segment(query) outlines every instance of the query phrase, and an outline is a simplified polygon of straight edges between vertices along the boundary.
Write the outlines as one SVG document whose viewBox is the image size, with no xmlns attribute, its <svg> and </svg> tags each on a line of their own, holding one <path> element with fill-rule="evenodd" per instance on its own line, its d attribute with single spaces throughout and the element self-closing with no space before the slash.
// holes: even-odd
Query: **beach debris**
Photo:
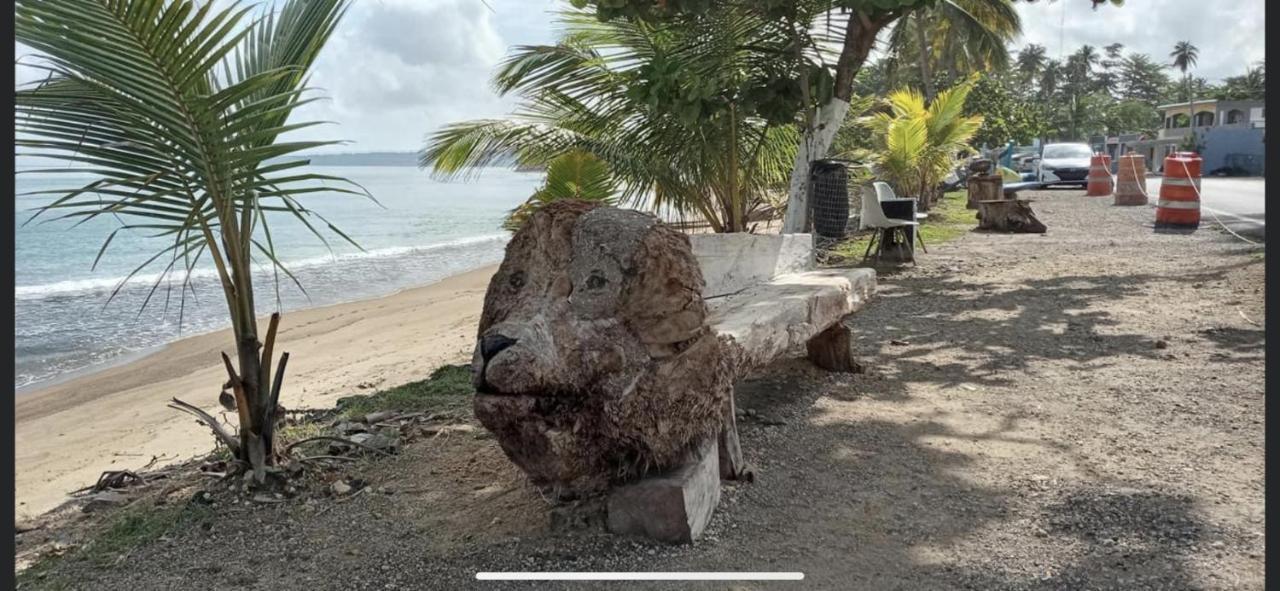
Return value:
<svg viewBox="0 0 1280 591">
<path fill-rule="evenodd" d="M 368 426 L 360 422 L 348 421 L 343 421 L 338 423 L 334 427 L 335 431 L 344 435 L 348 435 L 354 433 L 363 433 L 368 431 Z"/>
<path fill-rule="evenodd" d="M 356 447 L 384 455 L 390 455 L 390 451 L 382 450 L 370 445 L 347 438 L 332 436 L 316 436 L 300 440 L 289 444 L 285 449 L 283 453 L 287 455 L 291 453 L 293 449 L 307 443 L 321 441 L 337 442 L 337 443 Z M 301 457 L 300 460 L 304 461 L 309 458 Z"/>
<path fill-rule="evenodd" d="M 106 471 L 102 473 L 98 481 L 93 487 L 94 492 L 99 492 L 110 489 L 124 488 L 133 485 L 146 483 L 144 478 L 129 470 L 119 470 L 117 471 Z"/>
<path fill-rule="evenodd" d="M 131 500 L 131 496 L 115 491 L 104 491 L 94 495 L 82 506 L 81 510 L 85 513 L 91 513 L 105 509 L 113 508 L 125 505 Z"/>
<path fill-rule="evenodd" d="M 386 410 L 382 411 L 378 411 L 365 415 L 365 422 L 369 424 L 381 423 L 382 422 L 397 418 L 400 414 L 398 412 L 390 410 Z"/>
<path fill-rule="evenodd" d="M 208 505 L 214 503 L 213 495 L 209 492 L 205 490 L 200 490 L 193 494 L 190 500 L 191 503 Z"/>
<path fill-rule="evenodd" d="M 475 432 L 477 430 L 475 426 L 468 424 L 447 424 L 436 426 L 426 426 L 421 429 L 421 434 L 425 436 L 435 437 L 442 436 L 447 436 L 451 434 L 458 433 L 466 434 Z"/>
<path fill-rule="evenodd" d="M 240 447 L 239 438 L 227 431 L 225 427 L 212 416 L 198 407 L 175 398 L 166 406 L 190 414 L 196 418 L 198 422 L 210 428 L 218 439 L 231 450 L 233 456 L 238 456 Z"/>
<path fill-rule="evenodd" d="M 279 504 L 285 502 L 284 499 L 279 497 L 278 492 L 275 496 L 264 493 L 257 493 L 252 498 L 252 502 L 263 504 Z"/>
</svg>

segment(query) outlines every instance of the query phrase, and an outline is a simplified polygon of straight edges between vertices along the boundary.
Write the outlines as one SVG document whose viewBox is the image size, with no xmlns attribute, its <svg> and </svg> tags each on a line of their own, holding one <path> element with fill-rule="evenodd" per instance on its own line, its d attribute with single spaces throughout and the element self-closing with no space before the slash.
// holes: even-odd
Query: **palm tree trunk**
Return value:
<svg viewBox="0 0 1280 591">
<path fill-rule="evenodd" d="M 729 216 L 730 232 L 745 232 L 745 213 L 742 206 L 744 201 L 741 194 L 738 180 L 739 168 L 739 150 L 737 133 L 738 125 L 735 106 L 731 103 L 729 107 L 729 120 L 730 128 L 729 133 L 730 143 L 728 189 L 729 197 L 728 202 L 730 207 Z"/>
<path fill-rule="evenodd" d="M 925 11 L 921 10 L 916 12 L 914 19 L 915 29 L 919 53 L 918 58 L 918 64 L 922 81 L 922 89 L 926 102 L 931 101 L 935 93 L 931 64 L 931 54 L 928 43 L 927 18 Z"/>
<path fill-rule="evenodd" d="M 850 15 L 841 52 L 837 62 L 833 96 L 810 113 L 797 153 L 788 189 L 788 197 L 782 232 L 787 233 L 803 233 L 808 225 L 808 201 L 807 188 L 810 164 L 814 160 L 825 157 L 848 110 L 853 87 L 853 80 L 874 45 L 876 36 L 881 29 L 901 16 L 896 10 L 872 19 L 862 12 L 855 12 Z"/>
<path fill-rule="evenodd" d="M 265 467 L 274 464 L 275 451 L 272 441 L 272 429 L 275 418 L 275 404 L 268 381 L 270 373 L 264 363 L 269 364 L 271 359 L 262 359 L 263 343 L 259 340 L 252 277 L 252 263 L 248 249 L 252 214 L 247 203 L 238 220 L 234 212 L 229 215 L 228 223 L 223 223 L 223 247 L 229 261 L 235 261 L 230 265 L 232 289 L 229 294 L 229 312 L 234 319 L 233 330 L 236 346 L 238 374 L 224 354 L 224 361 L 236 399 L 240 420 L 240 460 L 246 462 L 253 472 L 255 480 L 260 483 L 265 479 Z M 274 339 L 278 316 L 273 316 L 268 338 L 269 346 Z"/>
<path fill-rule="evenodd" d="M 1194 136 L 1196 124 L 1196 116 L 1194 108 L 1194 96 L 1191 85 L 1191 79 L 1188 73 L 1184 75 L 1189 105 L 1189 124 L 1192 135 Z"/>
<path fill-rule="evenodd" d="M 947 80 L 948 84 L 954 84 L 959 77 L 958 68 L 958 61 L 953 53 L 955 44 L 955 28 L 952 26 L 948 26 L 946 40 L 942 54 L 947 61 L 947 69 L 948 75 Z"/>
</svg>

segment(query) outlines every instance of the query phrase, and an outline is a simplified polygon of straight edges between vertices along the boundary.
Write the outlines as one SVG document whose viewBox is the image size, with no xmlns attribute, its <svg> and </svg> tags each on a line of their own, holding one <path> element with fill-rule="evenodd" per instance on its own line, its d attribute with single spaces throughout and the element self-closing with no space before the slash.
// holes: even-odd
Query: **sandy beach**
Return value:
<svg viewBox="0 0 1280 591">
<path fill-rule="evenodd" d="M 229 329 L 179 340 L 146 357 L 18 396 L 15 402 L 15 509 L 18 520 L 35 516 L 64 502 L 68 492 L 93 483 L 104 470 L 139 468 L 160 455 L 162 465 L 207 452 L 214 446 L 210 432 L 186 415 L 165 407 L 170 398 L 177 397 L 217 414 L 223 410 L 217 403 L 218 387 L 225 379 L 218 352 L 232 352 Z M 288 409 L 330 406 L 337 398 L 422 379 L 440 365 L 468 361 L 487 283 L 497 266 L 490 266 L 381 298 L 291 312 L 283 315 L 276 350 L 291 353 L 281 403 Z"/>
</svg>

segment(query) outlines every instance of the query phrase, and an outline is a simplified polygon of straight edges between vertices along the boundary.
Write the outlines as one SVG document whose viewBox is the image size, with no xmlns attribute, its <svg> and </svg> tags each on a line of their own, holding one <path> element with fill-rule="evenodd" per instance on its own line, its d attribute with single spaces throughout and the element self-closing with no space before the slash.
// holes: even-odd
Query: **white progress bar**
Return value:
<svg viewBox="0 0 1280 591">
<path fill-rule="evenodd" d="M 480 572 L 476 574 L 476 580 L 513 581 L 735 581 L 804 580 L 804 573 L 800 572 Z"/>
</svg>

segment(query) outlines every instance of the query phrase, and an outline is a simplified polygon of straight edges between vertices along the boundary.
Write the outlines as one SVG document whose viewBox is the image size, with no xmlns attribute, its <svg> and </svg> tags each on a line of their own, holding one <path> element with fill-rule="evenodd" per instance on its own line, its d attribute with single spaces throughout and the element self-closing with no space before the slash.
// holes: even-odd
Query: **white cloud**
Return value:
<svg viewBox="0 0 1280 591">
<path fill-rule="evenodd" d="M 318 62 L 311 84 L 323 90 L 327 100 L 303 107 L 297 117 L 339 123 L 298 132 L 298 139 L 347 139 L 353 144 L 330 149 L 343 151 L 418 150 L 426 135 L 444 124 L 464 119 L 500 116 L 510 111 L 515 101 L 497 97 L 488 84 L 494 68 L 513 45 L 547 43 L 555 40 L 552 12 L 566 5 L 558 0 L 356 0 Z M 1100 48 L 1116 41 L 1125 44 L 1127 51 L 1149 53 L 1154 60 L 1164 63 L 1175 41 L 1190 40 L 1201 49 L 1196 74 L 1212 81 L 1240 73 L 1264 56 L 1264 0 L 1209 2 L 1202 0 L 1129 0 L 1122 8 L 1103 6 L 1094 12 L 1084 0 L 1018 2 L 1025 34 L 1014 46 L 1036 43 L 1046 46 L 1050 58 L 1058 55 L 1060 34 L 1066 54 L 1087 43 Z M 41 72 L 20 66 L 15 73 L 15 84 L 39 78 Z M 18 46 L 18 55 L 30 52 Z"/>
</svg>

